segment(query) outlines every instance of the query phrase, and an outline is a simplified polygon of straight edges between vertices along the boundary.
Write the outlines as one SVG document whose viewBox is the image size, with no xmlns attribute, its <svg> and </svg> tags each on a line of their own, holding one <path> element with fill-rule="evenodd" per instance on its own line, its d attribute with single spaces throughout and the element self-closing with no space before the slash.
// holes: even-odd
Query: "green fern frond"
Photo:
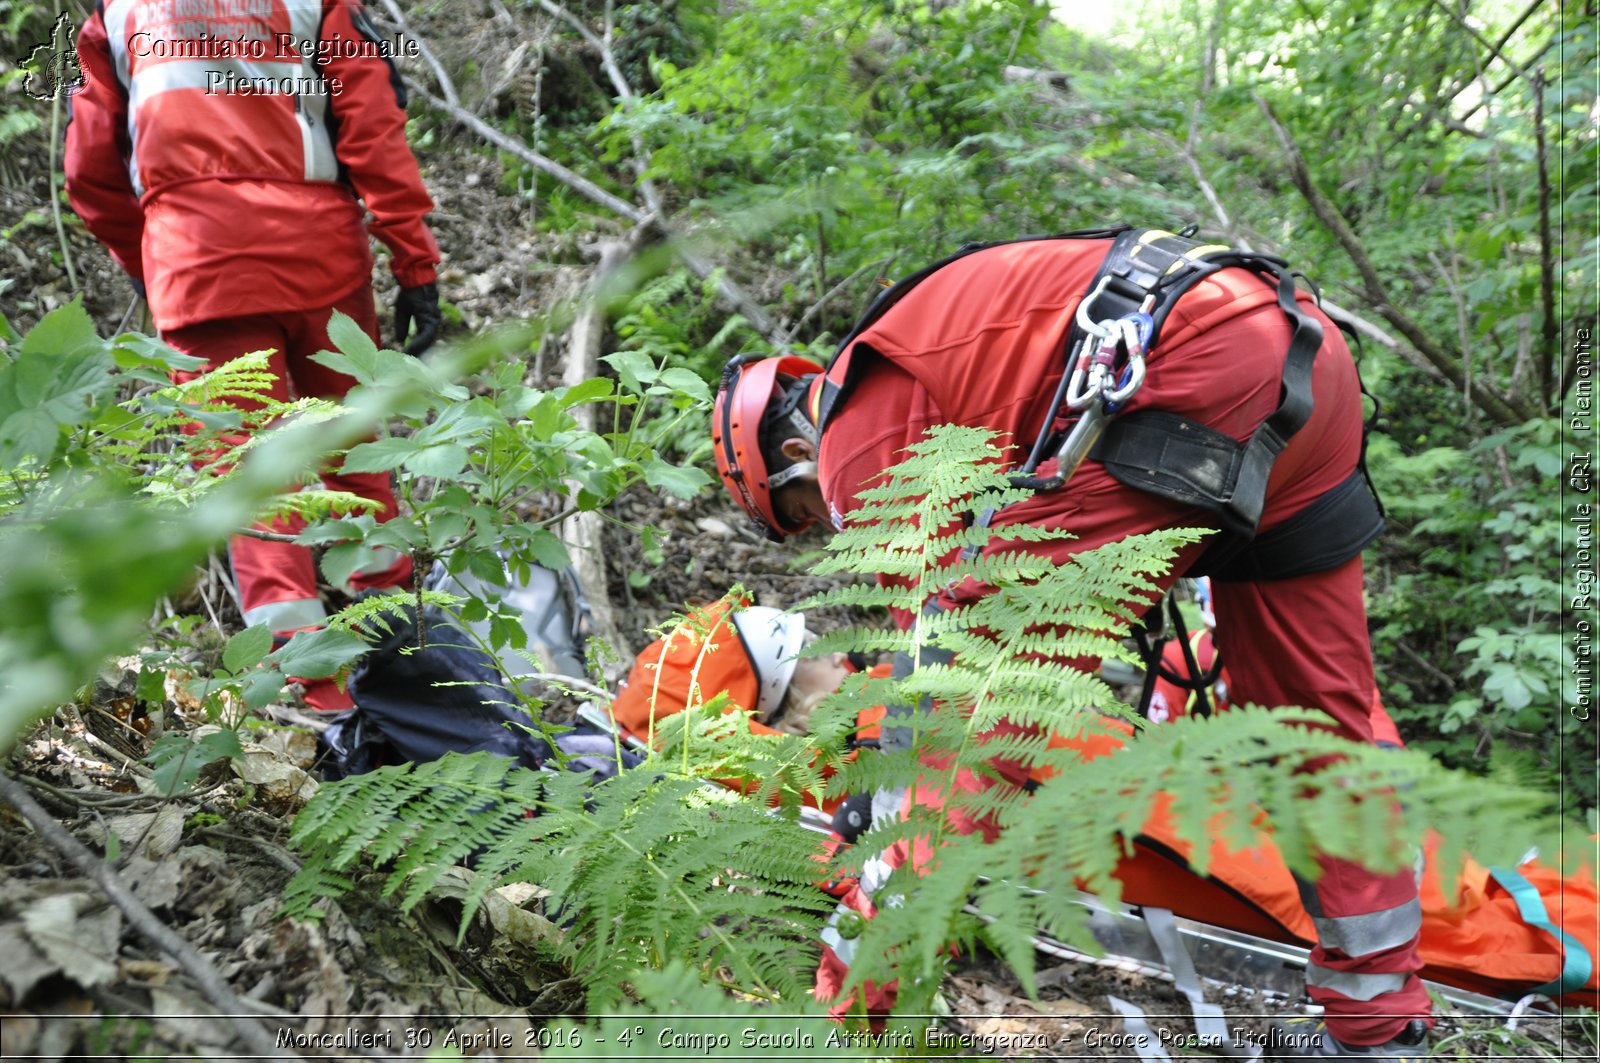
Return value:
<svg viewBox="0 0 1600 1063">
<path fill-rule="evenodd" d="M 278 913 L 279 917 L 309 921 L 319 921 L 325 912 L 318 906 L 335 901 L 353 888 L 350 878 L 330 871 L 325 855 L 317 854 L 308 859 L 284 887 L 281 898 L 282 905 Z"/>
<path fill-rule="evenodd" d="M 707 790 L 700 781 L 634 771 L 599 784 L 577 774 L 528 772 L 490 754 L 450 755 L 433 763 L 388 768 L 324 786 L 296 821 L 295 844 L 327 856 L 327 867 L 341 871 L 364 854 L 388 871 L 387 891 L 404 890 L 402 906 L 414 906 L 449 866 L 472 855 L 485 886 L 469 894 L 464 920 L 471 917 L 489 884 L 510 879 L 537 881 L 550 892 L 549 905 L 574 921 L 567 958 L 584 975 L 595 1003 L 620 1002 L 628 976 L 637 966 L 659 966 L 677 956 L 709 973 L 724 967 L 768 995 L 797 1000 L 804 996 L 815 960 L 815 933 L 829 902 L 810 885 L 819 874 L 818 837 L 725 791 Z"/>
<path fill-rule="evenodd" d="M 358 633 L 373 630 L 392 633 L 389 617 L 409 618 L 414 614 L 419 598 L 424 607 L 435 607 L 448 610 L 460 604 L 464 600 L 455 595 L 435 590 L 409 591 L 396 590 L 378 594 L 372 594 L 350 603 L 328 618 L 326 627 Z"/>
</svg>

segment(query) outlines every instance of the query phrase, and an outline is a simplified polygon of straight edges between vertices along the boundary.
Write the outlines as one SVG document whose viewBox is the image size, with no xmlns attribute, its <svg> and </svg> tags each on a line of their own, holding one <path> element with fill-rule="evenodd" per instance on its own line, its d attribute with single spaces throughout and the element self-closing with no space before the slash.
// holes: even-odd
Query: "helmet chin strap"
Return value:
<svg viewBox="0 0 1600 1063">
<path fill-rule="evenodd" d="M 788 415 L 788 420 L 795 430 L 801 437 L 806 439 L 814 446 L 818 445 L 819 435 L 816 427 L 805 413 L 802 403 L 792 408 Z"/>
<path fill-rule="evenodd" d="M 768 481 L 770 488 L 775 490 L 796 479 L 803 476 L 814 476 L 817 471 L 817 463 L 813 461 L 802 461 L 794 464 L 770 476 Z"/>
</svg>

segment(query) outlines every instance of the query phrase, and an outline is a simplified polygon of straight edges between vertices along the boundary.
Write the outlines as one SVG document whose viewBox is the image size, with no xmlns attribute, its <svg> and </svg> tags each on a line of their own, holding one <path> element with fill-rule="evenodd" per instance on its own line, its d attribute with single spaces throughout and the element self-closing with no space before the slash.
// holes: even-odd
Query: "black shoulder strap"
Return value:
<svg viewBox="0 0 1600 1063">
<path fill-rule="evenodd" d="M 1157 311 L 1164 317 L 1184 291 L 1210 272 L 1229 267 L 1247 268 L 1275 287 L 1278 305 L 1291 325 L 1291 338 L 1284 358 L 1280 403 L 1241 449 L 1229 439 L 1219 448 L 1217 434 L 1196 422 L 1159 411 L 1139 411 L 1119 417 L 1108 426 L 1090 457 L 1101 462 L 1121 482 L 1189 504 L 1203 505 L 1223 521 L 1225 529 L 1248 540 L 1261 520 L 1269 472 L 1290 438 L 1306 423 L 1312 411 L 1312 368 L 1324 336 L 1320 322 L 1299 306 L 1293 275 L 1281 258 L 1221 249 L 1205 257 L 1203 267 L 1192 271 L 1175 270 L 1173 282 L 1157 284 Z M 1173 421 L 1184 422 L 1176 432 Z"/>
<path fill-rule="evenodd" d="M 1109 239 L 1133 231 L 1129 225 L 1118 224 L 1109 227 L 1075 230 L 1056 234 L 1027 236 L 1008 240 L 969 243 L 961 246 L 955 253 L 928 265 L 901 279 L 878 295 L 850 331 L 838 345 L 831 359 L 812 412 L 820 434 L 833 412 L 853 388 L 859 373 L 859 364 L 847 357 L 859 336 L 879 320 L 914 288 L 930 276 L 950 264 L 977 252 L 1017 243 L 1070 239 Z"/>
</svg>

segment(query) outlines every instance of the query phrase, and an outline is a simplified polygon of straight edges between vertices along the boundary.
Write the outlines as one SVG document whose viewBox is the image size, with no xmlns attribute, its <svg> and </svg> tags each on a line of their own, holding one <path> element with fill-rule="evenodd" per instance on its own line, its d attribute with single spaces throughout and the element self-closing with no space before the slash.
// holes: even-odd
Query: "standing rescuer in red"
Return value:
<svg viewBox="0 0 1600 1063">
<path fill-rule="evenodd" d="M 361 5 L 353 0 L 265 0 L 249 5 L 198 5 L 178 18 L 170 5 L 141 0 L 102 0 L 83 27 L 77 44 L 86 86 L 72 98 L 65 153 L 66 188 L 73 207 L 146 299 L 163 341 L 213 368 L 245 353 L 270 349 L 274 399 L 343 397 L 354 381 L 309 359 L 331 345 L 327 331 L 332 311 L 344 312 L 380 344 L 368 232 L 388 247 L 399 292 L 395 307 L 396 343 L 415 356 L 433 343 L 441 323 L 435 273 L 440 251 L 423 219 L 433 206 L 405 137 L 404 91 L 385 42 Z M 246 625 L 267 624 L 279 641 L 325 621 L 312 554 L 304 547 L 240 535 L 229 546 Z M 375 501 L 380 522 L 398 512 L 389 475 L 334 472 L 324 474 L 324 484 Z M 403 586 L 411 579 L 410 559 L 386 548 L 350 578 L 346 591 Z M 307 683 L 307 702 L 316 709 L 345 709 L 350 701 L 329 679 Z M 240 41 L 298 41 L 300 47 L 241 49 Z M 277 521 L 267 530 L 294 535 L 304 522 Z M 200 374 L 180 371 L 179 383 Z"/>
<path fill-rule="evenodd" d="M 1210 566 L 1220 535 L 1183 549 L 1161 590 L 1193 569 L 1212 571 L 1218 641 L 1226 646 L 1233 702 L 1314 707 L 1327 714 L 1335 731 L 1355 741 L 1374 743 L 1373 714 L 1380 709 L 1364 611 L 1361 549 L 1382 527 L 1360 468 L 1363 434 L 1361 393 L 1353 360 L 1337 329 L 1283 274 L 1216 267 L 1176 298 L 1149 353 L 1145 383 L 1118 416 L 1135 424 L 1155 412 L 1186 420 L 1188 436 L 1210 429 L 1221 454 L 1283 423 L 1283 408 L 1301 405 L 1265 480 L 1255 549 Z M 841 346 L 825 373 L 803 358 L 774 358 L 731 365 L 713 410 L 713 441 L 724 483 L 737 503 L 774 541 L 820 523 L 838 528 L 860 498 L 931 425 L 950 423 L 996 430 L 1013 444 L 1007 459 L 1020 464 L 1044 424 L 1071 430 L 1058 405 L 1073 318 L 1115 249 L 1150 238 L 1109 231 L 1078 238 L 1029 239 L 968 250 L 885 293 Z M 1317 882 L 1303 882 L 1300 893 L 1320 939 L 1307 971 L 1308 992 L 1325 1016 L 1274 1040 L 1282 1058 L 1419 1059 L 1425 1057 L 1431 1005 L 1420 978 L 1418 890 L 1412 872 L 1380 876 L 1346 861 L 1324 858 Z M 1170 471 L 1143 457 L 1137 433 L 1110 450 L 1096 450 L 1074 470 L 1057 470 L 1053 457 L 1033 470 L 1039 478 L 1070 472 L 1064 485 L 998 511 L 993 527 L 1024 523 L 1068 531 L 1076 538 L 1032 546 L 1059 559 L 1134 533 L 1220 523 L 1202 500 L 1186 504 L 1182 483 L 1163 492 L 1124 481 Z M 1202 248 L 1167 269 L 1161 256 L 1153 276 L 1174 275 L 1210 249 Z M 930 607 L 955 608 L 970 584 L 948 591 Z M 1305 350 L 1286 359 L 1292 333 Z M 1330 542 L 1328 528 L 1343 529 L 1344 541 Z"/>
</svg>

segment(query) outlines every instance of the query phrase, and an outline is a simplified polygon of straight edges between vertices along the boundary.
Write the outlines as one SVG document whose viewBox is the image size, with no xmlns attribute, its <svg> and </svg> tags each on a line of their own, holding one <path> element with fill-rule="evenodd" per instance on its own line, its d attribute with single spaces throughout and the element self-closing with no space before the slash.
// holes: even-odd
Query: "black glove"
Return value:
<svg viewBox="0 0 1600 1063">
<path fill-rule="evenodd" d="M 436 282 L 430 282 L 425 284 L 401 289 L 395 303 L 396 345 L 403 345 L 404 353 L 414 356 L 422 355 L 437 339 L 442 323 Z M 407 342 L 413 322 L 416 327 L 416 335 Z"/>
<path fill-rule="evenodd" d="M 128 279 L 137 297 L 141 300 L 148 302 L 145 281 L 129 276 Z"/>
</svg>

